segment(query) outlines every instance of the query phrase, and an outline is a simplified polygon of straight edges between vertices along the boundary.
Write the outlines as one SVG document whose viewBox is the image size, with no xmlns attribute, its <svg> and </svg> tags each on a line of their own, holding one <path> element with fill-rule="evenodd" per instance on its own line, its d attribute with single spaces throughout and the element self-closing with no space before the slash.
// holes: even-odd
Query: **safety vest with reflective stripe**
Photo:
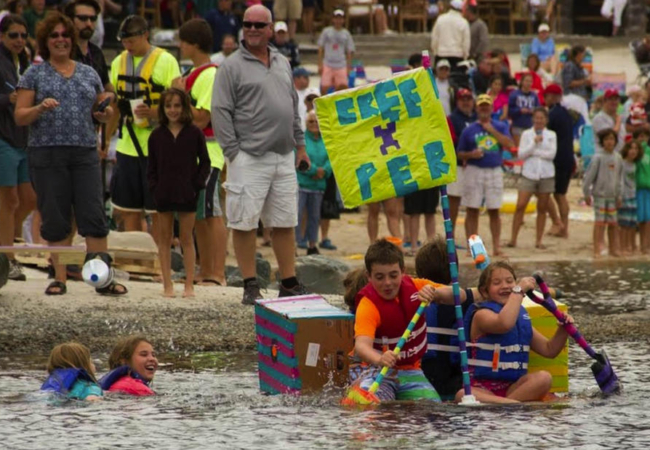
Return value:
<svg viewBox="0 0 650 450">
<path fill-rule="evenodd" d="M 190 73 L 186 80 L 186 91 L 190 97 L 191 104 L 196 108 L 197 102 L 191 95 L 191 91 L 194 84 L 200 75 L 204 71 L 212 67 L 217 68 L 218 66 L 212 63 L 208 63 L 194 69 Z M 207 140 L 215 140 L 214 133 L 212 126 L 212 122 L 210 120 L 207 126 L 202 130 Z"/>
<path fill-rule="evenodd" d="M 120 67 L 117 79 L 117 84 L 116 88 L 118 107 L 120 111 L 122 122 L 125 118 L 131 122 L 133 118 L 131 109 L 130 100 L 139 99 L 144 99 L 144 102 L 151 107 L 159 104 L 161 94 L 165 89 L 165 87 L 154 82 L 152 76 L 155 65 L 158 59 L 165 50 L 157 47 L 151 46 L 140 62 L 137 67 L 134 67 L 134 57 L 127 51 L 123 51 L 120 56 Z M 142 123 L 139 127 L 147 127 L 150 125 Z"/>
<path fill-rule="evenodd" d="M 356 307 L 365 296 L 376 306 L 380 316 L 380 324 L 376 331 L 372 347 L 381 352 L 394 349 L 418 308 L 420 303 L 418 299 L 418 290 L 412 279 L 408 276 L 404 276 L 400 288 L 397 301 L 388 301 L 382 298 L 370 284 L 366 285 L 356 296 Z M 423 314 L 417 322 L 409 338 L 400 352 L 398 366 L 412 365 L 420 361 L 426 350 L 426 322 Z"/>
<path fill-rule="evenodd" d="M 526 309 L 521 306 L 516 324 L 505 334 L 485 334 L 467 345 L 471 347 L 469 365 L 474 367 L 473 374 L 476 379 L 489 379 L 515 381 L 527 373 L 530 347 L 533 333 L 532 323 Z M 464 317 L 464 323 L 467 334 L 471 335 L 471 327 L 474 314 L 481 308 L 489 309 L 497 314 L 502 310 L 504 305 L 491 301 L 471 305 Z"/>
</svg>

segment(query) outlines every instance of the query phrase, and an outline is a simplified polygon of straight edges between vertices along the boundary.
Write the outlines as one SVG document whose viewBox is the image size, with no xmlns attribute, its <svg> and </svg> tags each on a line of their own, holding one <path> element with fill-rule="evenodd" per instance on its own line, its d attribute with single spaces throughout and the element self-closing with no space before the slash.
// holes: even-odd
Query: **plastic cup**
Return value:
<svg viewBox="0 0 650 450">
<path fill-rule="evenodd" d="M 139 126 L 145 126 L 147 123 L 147 119 L 138 117 L 135 113 L 136 108 L 140 105 L 144 103 L 144 99 L 139 98 L 141 99 L 134 99 L 130 100 L 130 105 L 134 120 L 134 123 Z"/>
</svg>

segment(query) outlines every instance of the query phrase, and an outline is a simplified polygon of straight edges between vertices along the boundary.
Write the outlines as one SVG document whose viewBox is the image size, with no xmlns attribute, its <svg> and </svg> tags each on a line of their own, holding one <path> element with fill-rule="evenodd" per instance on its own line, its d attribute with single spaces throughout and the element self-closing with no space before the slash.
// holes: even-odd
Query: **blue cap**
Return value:
<svg viewBox="0 0 650 450">
<path fill-rule="evenodd" d="M 309 77 L 310 73 L 303 67 L 298 67 L 293 70 L 293 77 L 298 77 L 302 76 Z"/>
</svg>

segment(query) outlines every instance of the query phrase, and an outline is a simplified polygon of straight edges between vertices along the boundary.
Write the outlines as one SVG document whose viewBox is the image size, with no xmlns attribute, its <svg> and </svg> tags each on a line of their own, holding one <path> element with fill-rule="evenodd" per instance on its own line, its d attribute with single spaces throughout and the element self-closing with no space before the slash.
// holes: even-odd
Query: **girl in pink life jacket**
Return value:
<svg viewBox="0 0 650 450">
<path fill-rule="evenodd" d="M 513 403 L 540 400 L 550 391 L 552 380 L 551 374 L 545 371 L 527 373 L 529 353 L 531 349 L 545 358 L 555 358 L 564 348 L 568 335 L 564 328 L 559 326 L 554 336 L 549 340 L 533 328 L 529 316 L 522 304 L 526 292 L 534 288 L 536 284 L 532 276 L 517 280 L 513 268 L 504 262 L 496 262 L 489 265 L 482 273 L 479 279 L 479 291 L 485 300 L 479 300 L 469 308 L 465 316 L 465 330 L 469 330 L 469 362 L 471 375 L 472 393 L 479 401 L 486 403 Z M 465 393 L 460 389 L 455 398 L 459 401 Z M 574 320 L 569 316 L 569 323 Z"/>
<path fill-rule="evenodd" d="M 100 384 L 105 391 L 140 396 L 156 395 L 149 385 L 153 379 L 158 367 L 158 361 L 151 343 L 142 336 L 131 336 L 119 342 L 113 350 L 109 358 L 109 367 L 111 371 L 102 377 Z"/>
</svg>

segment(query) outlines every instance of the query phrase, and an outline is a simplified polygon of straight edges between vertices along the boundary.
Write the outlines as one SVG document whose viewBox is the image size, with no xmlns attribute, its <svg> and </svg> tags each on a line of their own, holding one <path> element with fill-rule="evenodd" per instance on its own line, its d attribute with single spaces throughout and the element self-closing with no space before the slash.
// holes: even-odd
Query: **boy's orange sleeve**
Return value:
<svg viewBox="0 0 650 450">
<path fill-rule="evenodd" d="M 376 331 L 380 324 L 380 314 L 376 307 L 371 301 L 365 297 L 361 299 L 361 300 L 357 308 L 355 316 L 355 337 L 360 336 L 368 336 L 374 339 Z"/>
<path fill-rule="evenodd" d="M 429 285 L 433 286 L 435 288 L 444 287 L 445 285 L 433 282 L 427 279 L 413 278 L 412 280 L 416 287 L 419 292 L 424 286 Z"/>
</svg>

